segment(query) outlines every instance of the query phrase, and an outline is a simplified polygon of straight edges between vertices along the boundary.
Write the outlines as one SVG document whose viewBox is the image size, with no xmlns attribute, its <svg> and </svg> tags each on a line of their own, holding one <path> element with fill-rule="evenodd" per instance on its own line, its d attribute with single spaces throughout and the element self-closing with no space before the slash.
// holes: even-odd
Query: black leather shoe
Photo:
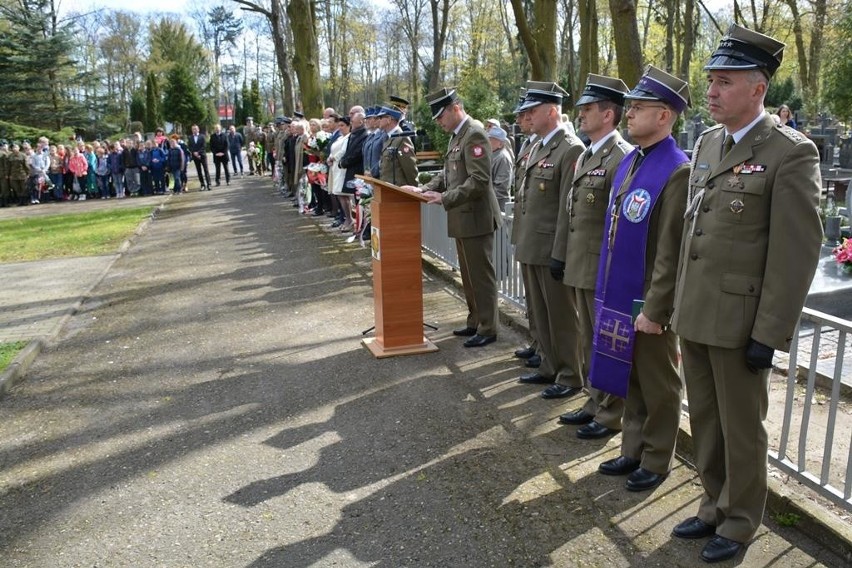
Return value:
<svg viewBox="0 0 852 568">
<path fill-rule="evenodd" d="M 579 428 L 576 433 L 576 436 L 581 439 L 600 439 L 617 433 L 617 431 L 606 427 L 593 420 L 587 424 Z M 637 462 L 637 468 L 638 466 L 638 460 Z"/>
<path fill-rule="evenodd" d="M 743 548 L 743 544 L 726 538 L 716 534 L 704 547 L 700 555 L 701 559 L 709 563 L 714 563 L 724 561 L 735 557 Z"/>
<path fill-rule="evenodd" d="M 565 398 L 573 396 L 581 390 L 579 387 L 572 387 L 559 384 L 554 384 L 541 392 L 541 398 L 546 399 L 550 399 Z"/>
<path fill-rule="evenodd" d="M 594 419 L 594 415 L 585 411 L 584 409 L 580 408 L 560 416 L 558 420 L 560 424 L 573 425 L 582 425 L 590 423 Z"/>
<path fill-rule="evenodd" d="M 536 372 L 537 373 L 532 373 L 523 375 L 519 378 L 518 382 L 524 384 L 551 384 L 555 382 L 555 378 L 547 378 Z"/>
<path fill-rule="evenodd" d="M 640 460 L 626 457 L 627 456 L 620 456 L 616 458 L 602 462 L 599 466 L 598 472 L 605 475 L 626 475 L 638 469 L 640 464 Z M 590 424 L 596 424 L 594 421 Z"/>
<path fill-rule="evenodd" d="M 466 327 L 453 330 L 453 335 L 458 336 L 471 337 L 476 335 L 476 328 Z"/>
<path fill-rule="evenodd" d="M 514 356 L 523 359 L 528 359 L 536 353 L 534 347 L 525 347 L 527 348 L 518 349 L 514 351 Z"/>
<path fill-rule="evenodd" d="M 496 341 L 496 335 L 489 336 L 485 336 L 476 334 L 468 339 L 463 343 L 464 347 L 481 347 L 487 345 Z"/>
<path fill-rule="evenodd" d="M 667 478 L 667 474 L 658 474 L 639 467 L 628 476 L 626 483 L 626 490 L 637 492 L 649 490 L 658 486 Z"/>
<path fill-rule="evenodd" d="M 685 539 L 698 539 L 708 537 L 714 535 L 716 530 L 716 526 L 707 523 L 697 517 L 690 517 L 675 526 L 672 532 L 672 536 Z"/>
<path fill-rule="evenodd" d="M 535 354 L 528 358 L 525 363 L 525 366 L 529 368 L 538 368 L 541 363 L 541 358 L 539 354 Z"/>
</svg>

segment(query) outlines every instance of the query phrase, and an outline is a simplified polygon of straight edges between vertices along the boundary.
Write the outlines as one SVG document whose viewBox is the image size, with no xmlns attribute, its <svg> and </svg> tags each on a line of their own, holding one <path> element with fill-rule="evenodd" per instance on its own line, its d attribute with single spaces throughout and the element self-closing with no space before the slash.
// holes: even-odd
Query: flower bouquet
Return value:
<svg viewBox="0 0 852 568">
<path fill-rule="evenodd" d="M 328 169 L 327 165 L 321 162 L 316 162 L 308 164 L 305 168 L 307 173 L 308 183 L 316 184 L 321 187 L 325 188 L 327 184 L 327 175 Z"/>
<path fill-rule="evenodd" d="M 852 274 L 852 239 L 844 238 L 839 246 L 833 249 L 833 255 L 842 272 L 846 274 Z"/>
<path fill-rule="evenodd" d="M 323 163 L 328 156 L 329 142 L 330 137 L 328 133 L 324 131 L 318 131 L 315 135 L 311 136 L 305 144 L 305 148 L 308 152 L 321 158 L 322 158 Z"/>
</svg>

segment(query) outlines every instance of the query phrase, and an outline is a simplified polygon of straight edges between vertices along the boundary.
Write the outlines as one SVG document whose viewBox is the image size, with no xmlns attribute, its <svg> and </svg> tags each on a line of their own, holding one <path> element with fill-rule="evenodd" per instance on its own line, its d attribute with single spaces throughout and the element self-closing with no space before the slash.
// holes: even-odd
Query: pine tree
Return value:
<svg viewBox="0 0 852 568">
<path fill-rule="evenodd" d="M 161 126 L 162 119 L 160 108 L 160 97 L 159 88 L 156 75 L 149 72 L 146 79 L 145 115 L 144 119 L 145 131 L 150 132 L 155 131 L 157 127 Z"/>
<path fill-rule="evenodd" d="M 168 83 L 164 93 L 163 106 L 163 114 L 165 119 L 175 124 L 177 130 L 181 131 L 181 126 L 186 126 L 203 121 L 205 113 L 205 108 L 200 98 L 197 85 L 193 80 L 188 70 L 184 65 L 176 64 L 168 74 Z"/>
<path fill-rule="evenodd" d="M 146 112 L 146 105 L 145 100 L 141 92 L 138 91 L 134 91 L 131 98 L 129 112 L 130 122 L 140 122 L 144 123 Z"/>
</svg>

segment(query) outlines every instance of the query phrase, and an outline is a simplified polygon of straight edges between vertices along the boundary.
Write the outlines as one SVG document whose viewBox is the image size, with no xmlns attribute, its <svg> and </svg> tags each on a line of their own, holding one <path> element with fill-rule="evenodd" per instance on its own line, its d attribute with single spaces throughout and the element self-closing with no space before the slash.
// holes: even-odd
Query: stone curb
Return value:
<svg viewBox="0 0 852 568">
<path fill-rule="evenodd" d="M 148 218 L 142 221 L 134 230 L 132 235 L 122 242 L 112 259 L 91 285 L 62 315 L 51 333 L 45 336 L 32 340 L 13 360 L 0 375 L 0 398 L 6 395 L 13 386 L 24 380 L 26 373 L 42 349 L 57 337 L 71 317 L 78 312 L 83 303 L 88 300 L 92 292 L 104 279 L 113 265 L 133 244 L 140 235 L 144 232 L 170 199 L 172 195 L 168 195 L 165 200 L 153 209 Z"/>
<path fill-rule="evenodd" d="M 768 481 L 769 492 L 767 500 L 767 514 L 774 519 L 781 515 L 794 515 L 798 519 L 791 524 L 797 530 L 835 552 L 848 563 L 852 564 L 852 525 L 844 523 L 807 498 L 803 493 L 787 487 L 779 481 L 771 477 Z M 455 287 L 459 293 L 463 293 L 461 278 L 458 272 L 442 261 L 424 253 L 422 257 L 423 271 Z M 678 435 L 677 448 L 677 455 L 693 469 L 694 457 L 691 433 L 687 422 L 682 421 Z M 499 311 L 501 323 L 524 333 L 529 334 L 528 325 L 524 317 L 511 307 L 507 310 L 504 302 Z"/>
</svg>

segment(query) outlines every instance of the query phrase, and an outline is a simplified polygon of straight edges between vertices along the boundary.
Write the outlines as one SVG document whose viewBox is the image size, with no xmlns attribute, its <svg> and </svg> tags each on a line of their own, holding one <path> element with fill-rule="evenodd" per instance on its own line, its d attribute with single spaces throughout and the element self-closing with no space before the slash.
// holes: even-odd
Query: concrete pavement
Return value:
<svg viewBox="0 0 852 568">
<path fill-rule="evenodd" d="M 425 320 L 440 327 L 429 334 L 441 351 L 427 355 L 376 360 L 360 345 L 361 331 L 373 325 L 369 252 L 300 215 L 272 191 L 268 179 L 247 178 L 209 193 L 191 193 L 170 199 L 141 235 L 92 285 L 83 302 L 31 366 L 26 379 L 0 401 L 0 553 L 4 566 L 283 566 L 474 566 L 696 566 L 703 541 L 685 542 L 669 537 L 672 526 L 695 512 L 701 489 L 693 470 L 680 460 L 664 485 L 649 493 L 626 493 L 622 479 L 596 474 L 598 462 L 617 455 L 620 438 L 584 443 L 554 419 L 581 401 L 543 401 L 535 388 L 515 383 L 522 369 L 510 352 L 525 341 L 519 330 L 503 327 L 498 342 L 481 349 L 465 349 L 449 331 L 463 323 L 466 309 L 455 287 L 429 274 L 424 281 Z M 848 566 L 832 549 L 768 517 L 744 557 L 721 566 Z"/>
</svg>

